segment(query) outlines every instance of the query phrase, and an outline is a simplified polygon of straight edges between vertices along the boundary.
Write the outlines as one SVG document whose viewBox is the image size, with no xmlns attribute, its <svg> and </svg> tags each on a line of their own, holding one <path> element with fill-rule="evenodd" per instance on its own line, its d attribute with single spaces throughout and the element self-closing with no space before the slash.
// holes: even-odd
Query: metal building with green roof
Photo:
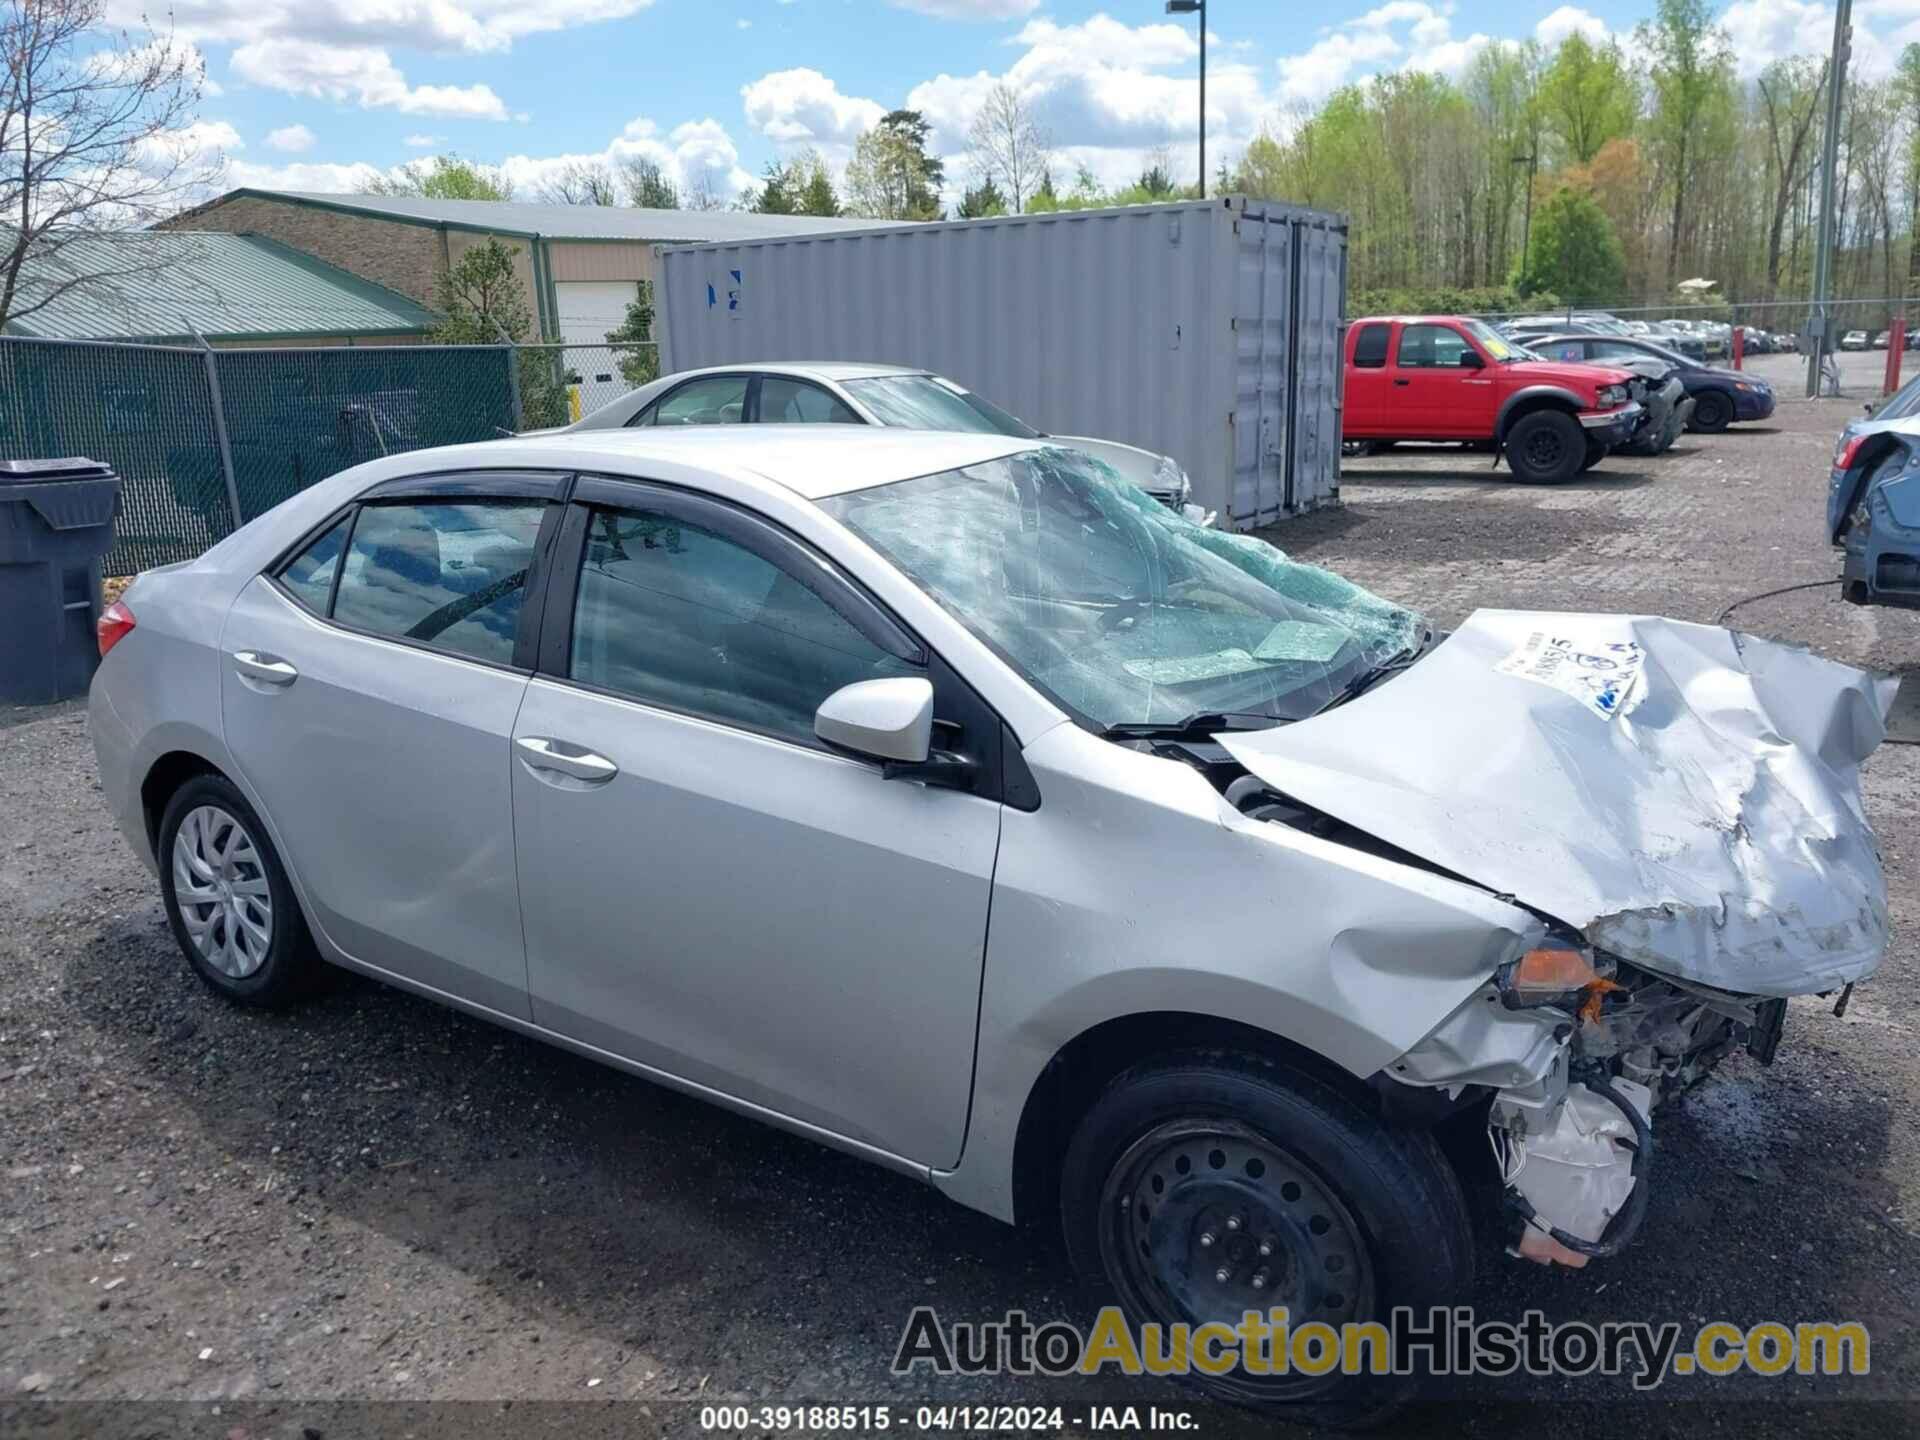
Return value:
<svg viewBox="0 0 1920 1440">
<path fill-rule="evenodd" d="M 130 231 L 72 238 L 25 268 L 5 334 L 27 337 L 190 343 L 199 335 L 214 345 L 334 345 L 411 343 L 427 337 L 438 317 L 414 299 L 262 235 L 200 231 Z"/>
</svg>

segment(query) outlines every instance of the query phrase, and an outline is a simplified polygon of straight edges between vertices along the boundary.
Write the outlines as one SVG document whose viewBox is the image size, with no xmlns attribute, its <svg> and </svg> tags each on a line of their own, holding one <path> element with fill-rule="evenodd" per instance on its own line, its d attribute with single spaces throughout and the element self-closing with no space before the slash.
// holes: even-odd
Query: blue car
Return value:
<svg viewBox="0 0 1920 1440">
<path fill-rule="evenodd" d="M 1920 608 L 1920 377 L 1916 377 L 1880 407 L 1845 427 L 1837 443 L 1829 481 L 1827 527 L 1832 543 L 1843 551 L 1843 597 L 1854 603 Z"/>
</svg>

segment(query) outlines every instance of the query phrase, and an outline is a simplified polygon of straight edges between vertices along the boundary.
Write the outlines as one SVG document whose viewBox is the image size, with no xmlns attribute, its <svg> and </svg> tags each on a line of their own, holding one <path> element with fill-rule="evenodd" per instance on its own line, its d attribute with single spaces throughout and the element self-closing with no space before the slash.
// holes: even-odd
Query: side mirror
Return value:
<svg viewBox="0 0 1920 1440">
<path fill-rule="evenodd" d="M 923 764 L 931 754 L 934 693 L 931 681 L 916 676 L 863 681 L 850 684 L 833 693 L 816 709 L 815 734 L 828 745 L 865 757 L 894 763 Z"/>
<path fill-rule="evenodd" d="M 1478 369 L 1483 368 L 1484 362 L 1481 356 L 1475 351 L 1470 349 L 1462 352 L 1458 362 L 1459 368 Z"/>
</svg>

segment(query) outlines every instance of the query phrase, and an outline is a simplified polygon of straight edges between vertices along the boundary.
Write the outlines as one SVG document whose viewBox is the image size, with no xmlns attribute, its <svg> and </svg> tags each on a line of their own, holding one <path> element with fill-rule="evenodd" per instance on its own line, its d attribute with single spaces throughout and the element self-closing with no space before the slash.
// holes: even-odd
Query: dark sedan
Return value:
<svg viewBox="0 0 1920 1440">
<path fill-rule="evenodd" d="M 1650 341 L 1626 337 L 1579 334 L 1564 334 L 1525 339 L 1522 343 L 1551 359 L 1606 363 L 1636 356 L 1653 356 L 1670 364 L 1677 372 L 1689 397 L 1695 402 L 1689 430 L 1711 433 L 1723 430 L 1731 423 L 1764 420 L 1773 414 L 1776 398 L 1769 382 L 1747 373 L 1705 364 Z"/>
</svg>

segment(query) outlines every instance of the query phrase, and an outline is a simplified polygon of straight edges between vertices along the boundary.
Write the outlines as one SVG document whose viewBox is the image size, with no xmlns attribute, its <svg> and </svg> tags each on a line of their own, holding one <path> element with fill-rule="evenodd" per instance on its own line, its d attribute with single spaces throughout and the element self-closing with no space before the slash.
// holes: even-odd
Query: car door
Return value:
<svg viewBox="0 0 1920 1440">
<path fill-rule="evenodd" d="M 665 486 L 582 478 L 559 542 L 539 666 L 515 727 L 514 806 L 533 1016 L 544 1027 L 706 1091 L 928 1165 L 954 1164 L 964 1136 L 992 874 L 999 839 L 999 720 L 832 564 L 762 516 Z M 923 673 L 936 683 L 936 735 L 979 762 L 975 792 L 886 777 L 880 765 L 833 752 L 813 736 L 814 709 L 845 683 Z"/>
<path fill-rule="evenodd" d="M 1448 324 L 1411 322 L 1400 327 L 1391 372 L 1390 402 L 1396 412 L 1393 427 L 1397 433 L 1434 438 L 1475 438 L 1492 435 L 1497 416 L 1496 385 L 1483 357 L 1463 333 Z"/>
<path fill-rule="evenodd" d="M 512 819 L 511 732 L 531 671 L 536 639 L 527 600 L 539 550 L 560 523 L 563 476 L 495 473 L 423 479 L 375 487 L 275 570 L 250 582 L 229 613 L 223 633 L 222 704 L 228 747 L 326 939 L 352 958 L 455 997 L 524 1019 L 528 1014 Z"/>
<path fill-rule="evenodd" d="M 1343 402 L 1342 435 L 1349 438 L 1374 435 L 1380 430 L 1387 408 L 1388 377 L 1386 372 L 1391 326 L 1388 322 L 1370 322 L 1356 327 L 1349 341 L 1349 359 L 1344 378 L 1346 390 Z"/>
</svg>

